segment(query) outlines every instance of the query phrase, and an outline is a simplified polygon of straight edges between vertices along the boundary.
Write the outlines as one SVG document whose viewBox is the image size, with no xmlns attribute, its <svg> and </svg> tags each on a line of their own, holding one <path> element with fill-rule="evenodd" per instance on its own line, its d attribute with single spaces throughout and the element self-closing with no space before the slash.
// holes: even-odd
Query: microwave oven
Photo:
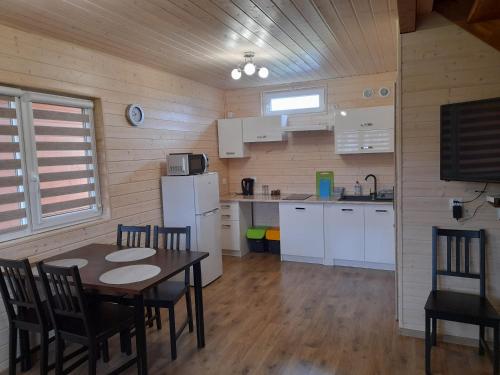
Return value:
<svg viewBox="0 0 500 375">
<path fill-rule="evenodd" d="M 183 153 L 175 153 L 167 155 L 167 175 L 176 175 L 180 176 L 202 174 L 208 172 L 209 163 L 207 154 L 201 153 L 203 154 Z"/>
</svg>

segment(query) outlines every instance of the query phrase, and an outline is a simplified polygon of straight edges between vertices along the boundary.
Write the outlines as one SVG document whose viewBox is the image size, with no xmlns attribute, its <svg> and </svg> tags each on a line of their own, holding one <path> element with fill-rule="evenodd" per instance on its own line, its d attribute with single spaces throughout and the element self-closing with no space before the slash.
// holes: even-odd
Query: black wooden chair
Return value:
<svg viewBox="0 0 500 375">
<path fill-rule="evenodd" d="M 432 231 L 432 289 L 425 306 L 425 360 L 426 374 L 431 374 L 431 352 L 432 346 L 436 345 L 437 325 L 437 319 L 479 325 L 479 354 L 483 355 L 486 350 L 493 360 L 494 375 L 499 375 L 499 343 L 500 317 L 486 297 L 485 286 L 486 267 L 485 262 L 485 234 L 484 230 L 477 231 L 440 229 L 433 226 Z M 477 279 L 479 280 L 479 295 L 438 289 L 438 276 L 448 276 Z M 471 261 L 473 257 L 471 250 L 471 240 L 479 241 L 479 273 L 471 271 Z M 439 268 L 438 256 L 439 248 L 438 244 L 440 237 L 446 237 L 446 269 Z M 489 348 L 484 336 L 486 326 L 494 329 L 494 347 L 492 352 Z"/>
<path fill-rule="evenodd" d="M 117 245 L 120 246 L 135 247 L 139 247 L 150 248 L 151 242 L 150 243 L 151 231 L 151 225 L 141 226 L 126 226 L 122 224 L 118 224 L 117 233 Z M 153 315 L 151 307 L 147 307 L 147 318 L 148 326 L 151 327 L 153 326 Z M 126 240 L 124 245 L 123 240 L 124 234 L 126 234 Z M 144 241 L 142 241 L 142 233 L 143 235 Z"/>
<path fill-rule="evenodd" d="M 111 337 L 122 332 L 131 330 L 134 326 L 134 312 L 133 308 L 109 302 L 99 302 L 88 297 L 83 290 L 79 272 L 76 266 L 70 268 L 50 266 L 40 261 L 37 265 L 43 288 L 47 298 L 49 314 L 55 331 L 56 353 L 56 375 L 68 373 L 88 359 L 89 375 L 96 375 L 96 366 L 100 349 Z M 80 359 L 67 368 L 63 370 L 64 341 L 81 345 L 87 349 L 88 355 Z M 138 360 L 134 357 L 111 372 L 115 374 L 125 370 Z"/>
<path fill-rule="evenodd" d="M 9 323 L 9 374 L 12 375 L 16 374 L 17 350 L 17 337 L 19 332 L 22 338 L 21 332 L 33 332 L 40 335 L 40 374 L 47 374 L 49 369 L 48 360 L 49 332 L 52 328 L 49 320 L 47 314 L 46 306 L 41 301 L 31 269 L 31 267 L 27 259 L 21 260 L 12 260 L 0 259 L 0 291 L 4 302 Z M 30 360 L 26 357 L 30 355 L 30 348 L 26 347 L 25 343 L 21 342 L 21 359 L 28 363 L 27 367 L 30 367 Z"/>
<path fill-rule="evenodd" d="M 119 223 L 117 230 L 117 246 L 137 247 L 141 247 L 150 248 L 151 225 L 141 226 L 126 226 Z M 124 232 L 126 235 L 126 241 L 123 245 L 123 236 Z M 144 244 L 142 244 L 141 237 L 142 234 L 144 234 Z"/>
<path fill-rule="evenodd" d="M 174 361 L 177 356 L 176 341 L 188 325 L 189 332 L 193 332 L 193 318 L 190 291 L 190 271 L 188 267 L 185 272 L 183 281 L 167 281 L 162 283 L 148 292 L 144 297 L 145 305 L 155 309 L 155 315 L 153 318 L 156 320 L 157 328 L 161 330 L 161 323 L 160 308 L 166 308 L 169 312 L 169 321 L 171 348 L 171 356 Z M 154 248 L 161 249 L 179 251 L 181 250 L 190 251 L 190 227 L 176 228 L 169 228 L 154 226 Z M 186 298 L 187 318 L 178 331 L 176 330 L 175 317 L 175 305 L 183 296 Z M 184 249 L 182 249 L 182 236 L 184 236 Z M 160 236 L 163 236 L 163 241 L 158 240 Z"/>
<path fill-rule="evenodd" d="M 28 259 L 14 260 L 0 259 L 0 292 L 4 302 L 9 323 L 9 374 L 14 375 L 16 371 L 16 362 L 21 361 L 21 370 L 26 372 L 31 366 L 31 353 L 40 350 L 40 374 L 44 375 L 56 365 L 48 363 L 49 344 L 54 339 L 49 337 L 49 333 L 53 328 L 49 315 L 47 303 L 41 299 Z M 29 348 L 29 341 L 22 335 L 30 332 L 40 335 L 40 344 L 33 348 Z M 84 352 L 81 350 L 76 350 L 64 357 L 65 362 Z M 22 339 L 20 343 L 21 357 L 16 359 L 17 345 L 17 336 L 18 332 Z"/>
</svg>

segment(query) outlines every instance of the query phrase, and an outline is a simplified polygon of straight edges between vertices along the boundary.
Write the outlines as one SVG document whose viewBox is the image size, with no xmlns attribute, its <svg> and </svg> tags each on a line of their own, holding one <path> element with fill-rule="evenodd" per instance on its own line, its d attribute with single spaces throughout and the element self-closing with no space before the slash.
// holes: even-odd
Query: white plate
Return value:
<svg viewBox="0 0 500 375">
<path fill-rule="evenodd" d="M 156 254 L 156 250 L 151 248 L 130 248 L 128 249 L 116 251 L 106 255 L 105 260 L 112 262 L 128 262 L 141 260 L 152 256 Z"/>
<path fill-rule="evenodd" d="M 69 267 L 76 266 L 80 269 L 84 267 L 88 264 L 88 260 L 80 258 L 70 258 L 68 259 L 62 259 L 46 262 L 44 263 L 47 265 L 63 267 Z M 38 274 L 38 270 L 36 267 L 32 267 L 32 271 L 33 275 L 37 276 Z"/>
<path fill-rule="evenodd" d="M 139 282 L 152 278 L 160 273 L 161 268 L 153 265 L 142 264 L 140 265 L 133 265 L 121 267 L 108 271 L 103 274 L 99 277 L 99 281 L 106 284 L 111 284 L 115 285 L 126 284 L 132 283 Z"/>
</svg>

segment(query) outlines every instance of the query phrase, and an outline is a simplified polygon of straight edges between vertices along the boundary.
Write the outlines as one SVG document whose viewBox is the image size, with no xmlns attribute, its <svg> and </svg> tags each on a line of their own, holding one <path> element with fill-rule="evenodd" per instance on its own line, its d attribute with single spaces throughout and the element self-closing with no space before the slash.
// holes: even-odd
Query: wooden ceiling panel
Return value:
<svg viewBox="0 0 500 375">
<path fill-rule="evenodd" d="M 395 71 L 397 31 L 394 27 L 396 16 L 391 4 L 394 0 L 63 0 L 1 0 L 0 5 L 0 23 L 23 30 L 72 42 L 221 88 L 235 88 L 306 81 Z M 266 81 L 256 77 L 244 77 L 236 82 L 230 78 L 230 71 L 241 62 L 245 51 L 256 52 L 255 62 L 268 68 L 271 74 Z"/>
</svg>

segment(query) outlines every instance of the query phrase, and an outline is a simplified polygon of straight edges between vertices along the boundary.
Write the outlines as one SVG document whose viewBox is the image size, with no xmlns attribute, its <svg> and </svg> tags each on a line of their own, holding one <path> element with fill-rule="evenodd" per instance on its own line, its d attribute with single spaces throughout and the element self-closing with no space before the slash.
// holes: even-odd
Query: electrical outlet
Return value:
<svg viewBox="0 0 500 375">
<path fill-rule="evenodd" d="M 464 200 L 461 198 L 450 198 L 449 201 L 449 208 L 452 209 L 454 208 L 452 207 L 456 205 L 455 202 L 461 202 Z M 459 204 L 462 205 L 464 204 Z"/>
</svg>

